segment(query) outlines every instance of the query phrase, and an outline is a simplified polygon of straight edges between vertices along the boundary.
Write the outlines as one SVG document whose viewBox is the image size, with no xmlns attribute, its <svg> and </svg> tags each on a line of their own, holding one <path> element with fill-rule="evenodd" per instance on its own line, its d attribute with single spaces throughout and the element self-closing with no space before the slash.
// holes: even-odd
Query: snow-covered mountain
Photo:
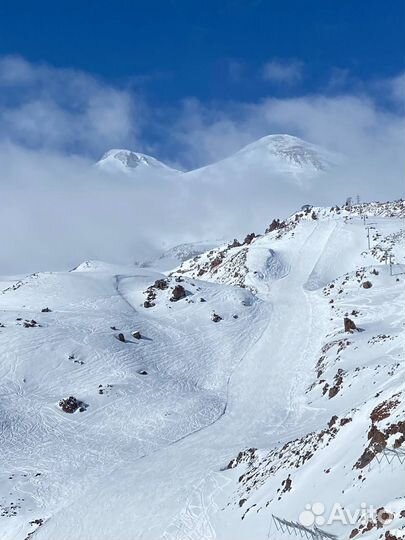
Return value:
<svg viewBox="0 0 405 540">
<path fill-rule="evenodd" d="M 272 174 L 289 178 L 311 178 L 334 167 L 341 161 L 341 157 L 327 150 L 296 137 L 283 134 L 265 136 L 264 137 L 246 146 L 234 154 L 221 161 L 183 174 L 184 177 L 195 181 L 197 179 L 208 180 L 213 176 L 224 176 L 225 171 L 227 177 L 236 171 L 245 174 L 246 170 L 261 168 Z M 107 152 L 97 164 L 101 169 L 113 172 L 133 173 L 136 169 L 137 174 L 151 170 L 164 174 L 168 172 L 180 174 L 180 171 L 171 168 L 153 157 L 128 150 L 119 150 L 115 149 Z"/>
<path fill-rule="evenodd" d="M 95 165 L 101 169 L 108 172 L 119 173 L 132 174 L 135 172 L 141 174 L 152 170 L 166 174 L 169 173 L 181 173 L 178 170 L 171 168 L 162 162 L 151 156 L 145 154 L 123 149 L 112 149 L 105 153 L 102 157 Z"/>
<path fill-rule="evenodd" d="M 171 539 L 255 539 L 303 536 L 312 539 L 338 539 L 396 540 L 404 537 L 405 509 L 403 478 L 405 430 L 403 383 L 404 369 L 403 346 L 405 262 L 403 222 L 405 203 L 360 204 L 350 208 L 304 208 L 288 218 L 270 216 L 266 233 L 248 235 L 189 259 L 167 275 L 148 268 L 121 267 L 88 260 L 73 271 L 0 278 L 0 374 L 1 378 L 0 537 L 5 540 L 92 540 L 152 538 Z"/>
<path fill-rule="evenodd" d="M 301 201 L 304 192 L 315 190 L 314 196 L 330 173 L 334 173 L 344 161 L 342 157 L 296 137 L 285 135 L 269 135 L 251 143 L 234 154 L 218 162 L 187 173 L 183 176 L 189 181 L 206 185 L 222 186 L 232 193 L 244 189 L 254 192 L 263 192 L 263 184 L 277 191 L 277 195 L 280 200 L 293 200 L 301 191 Z"/>
<path fill-rule="evenodd" d="M 213 240 L 211 241 L 203 241 L 183 243 L 172 247 L 164 251 L 158 256 L 153 259 L 136 263 L 137 266 L 148 268 L 153 268 L 160 271 L 166 271 L 171 270 L 179 264 L 191 259 L 193 259 L 203 253 L 216 248 L 224 242 L 223 240 Z"/>
</svg>

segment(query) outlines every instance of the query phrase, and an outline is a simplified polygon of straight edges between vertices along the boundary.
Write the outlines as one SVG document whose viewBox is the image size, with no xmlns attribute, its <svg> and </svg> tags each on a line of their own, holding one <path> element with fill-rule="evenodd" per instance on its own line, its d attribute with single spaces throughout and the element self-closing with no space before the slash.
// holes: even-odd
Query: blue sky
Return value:
<svg viewBox="0 0 405 540">
<path fill-rule="evenodd" d="M 344 153 L 356 153 L 366 138 L 375 134 L 378 138 L 386 128 L 391 137 L 403 120 L 405 75 L 405 4 L 404 0 L 376 1 L 292 0 L 288 2 L 268 0 L 161 0 L 108 2 L 104 0 L 32 1 L 3 0 L 0 22 L 0 139 L 28 148 L 82 155 L 95 160 L 111 147 L 128 148 L 151 154 L 179 168 L 190 169 L 224 158 L 256 139 L 271 133 L 289 133 Z"/>
<path fill-rule="evenodd" d="M 46 62 L 56 67 L 71 67 L 95 74 L 114 84 L 132 84 L 145 93 L 152 104 L 169 105 L 190 95 L 202 101 L 223 100 L 253 101 L 271 93 L 276 96 L 289 96 L 301 91 L 332 91 L 330 80 L 341 86 L 349 84 L 348 72 L 355 79 L 367 80 L 393 76 L 404 68 L 405 34 L 405 2 L 398 0 L 337 1 L 329 0 L 291 0 L 286 2 L 267 0 L 154 0 L 136 1 L 74 0 L 55 2 L 50 0 L 32 1 L 4 0 L 0 20 L 0 54 L 19 54 L 31 62 Z M 292 81 L 263 76 L 263 65 L 272 61 L 294 64 L 301 71 Z"/>
</svg>

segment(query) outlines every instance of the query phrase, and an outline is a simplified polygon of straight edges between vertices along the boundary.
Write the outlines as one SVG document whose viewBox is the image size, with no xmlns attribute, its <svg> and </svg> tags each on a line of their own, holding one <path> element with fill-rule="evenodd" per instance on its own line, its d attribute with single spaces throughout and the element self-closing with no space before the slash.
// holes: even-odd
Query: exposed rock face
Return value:
<svg viewBox="0 0 405 540">
<path fill-rule="evenodd" d="M 236 467 L 240 464 L 245 462 L 248 463 L 252 461 L 255 458 L 257 450 L 256 448 L 249 448 L 249 449 L 239 452 L 238 456 L 230 461 L 226 467 L 225 469 L 232 469 Z"/>
<path fill-rule="evenodd" d="M 353 331 L 357 329 L 356 325 L 350 318 L 346 317 L 344 317 L 344 331 L 346 332 L 353 333 Z"/>
<path fill-rule="evenodd" d="M 378 423 L 390 417 L 392 413 L 398 406 L 400 402 L 396 395 L 389 400 L 384 401 L 374 408 L 370 415 L 371 425 L 367 436 L 369 443 L 367 447 L 354 466 L 355 468 L 362 469 L 368 465 L 374 458 L 378 454 L 382 452 L 387 445 L 387 440 L 396 434 L 397 438 L 391 443 L 394 448 L 399 448 L 405 440 L 405 421 L 401 420 L 390 424 L 385 428 L 377 426 Z"/>
<path fill-rule="evenodd" d="M 250 245 L 253 240 L 256 236 L 255 233 L 249 233 L 245 238 L 243 243 L 247 245 Z"/>
<path fill-rule="evenodd" d="M 42 313 L 46 313 L 51 312 L 51 308 L 50 310 L 47 306 L 45 309 L 44 307 L 41 311 Z"/>
<path fill-rule="evenodd" d="M 265 233 L 268 233 L 285 227 L 286 225 L 287 224 L 283 221 L 278 220 L 280 219 L 273 219 L 273 220 L 269 226 L 265 231 Z"/>
<path fill-rule="evenodd" d="M 65 398 L 59 401 L 59 407 L 65 412 L 71 414 L 80 409 L 81 412 L 85 410 L 85 407 L 83 403 L 74 397 L 72 396 L 67 397 L 69 398 Z"/>
<path fill-rule="evenodd" d="M 213 322 L 218 322 L 222 320 L 222 317 L 215 313 L 214 313 L 211 318 Z"/>
<path fill-rule="evenodd" d="M 173 290 L 172 292 L 172 296 L 170 299 L 171 302 L 176 302 L 181 299 L 186 297 L 186 292 L 183 286 L 181 285 L 176 285 Z"/>
<path fill-rule="evenodd" d="M 370 281 L 366 281 L 362 283 L 362 287 L 366 289 L 368 289 L 372 287 L 372 283 Z"/>
<path fill-rule="evenodd" d="M 157 280 L 156 280 L 153 286 L 155 288 L 161 290 L 167 289 L 168 287 L 168 281 L 165 279 L 159 279 Z"/>
<path fill-rule="evenodd" d="M 228 249 L 234 248 L 236 247 L 240 247 L 241 245 L 241 243 L 236 239 L 234 239 L 233 242 L 228 245 Z"/>
<path fill-rule="evenodd" d="M 125 343 L 126 339 L 125 341 L 125 337 L 123 333 L 120 333 L 117 335 L 117 339 L 120 341 Z"/>
</svg>

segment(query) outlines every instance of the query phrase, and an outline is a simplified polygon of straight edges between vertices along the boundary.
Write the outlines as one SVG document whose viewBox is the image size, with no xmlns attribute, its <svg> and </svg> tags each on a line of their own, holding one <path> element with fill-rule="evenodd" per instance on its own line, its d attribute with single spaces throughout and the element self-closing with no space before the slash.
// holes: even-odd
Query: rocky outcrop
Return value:
<svg viewBox="0 0 405 540">
<path fill-rule="evenodd" d="M 78 410 L 82 413 L 86 408 L 86 407 L 84 403 L 73 396 L 69 396 L 68 398 L 63 398 L 65 399 L 60 400 L 58 404 L 61 409 L 66 413 L 72 414 Z"/>
<path fill-rule="evenodd" d="M 173 288 L 172 293 L 172 295 L 170 299 L 171 302 L 176 302 L 180 300 L 181 299 L 186 297 L 186 291 L 182 285 L 177 285 Z"/>
<path fill-rule="evenodd" d="M 251 243 L 256 237 L 255 233 L 249 233 L 245 238 L 243 242 L 243 244 L 248 245 L 252 244 Z"/>
<path fill-rule="evenodd" d="M 266 234 L 271 232 L 285 227 L 286 225 L 285 221 L 281 221 L 278 219 L 273 219 L 273 220 L 270 225 L 266 228 L 265 232 Z"/>
<path fill-rule="evenodd" d="M 355 323 L 348 317 L 344 317 L 344 331 L 349 333 L 353 333 L 354 330 L 357 330 L 357 327 Z"/>
</svg>

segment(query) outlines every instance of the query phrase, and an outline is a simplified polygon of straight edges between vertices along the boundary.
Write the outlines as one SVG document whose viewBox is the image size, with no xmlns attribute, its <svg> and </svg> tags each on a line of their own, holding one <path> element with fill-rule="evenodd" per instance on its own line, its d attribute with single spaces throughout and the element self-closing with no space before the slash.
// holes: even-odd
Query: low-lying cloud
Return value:
<svg viewBox="0 0 405 540">
<path fill-rule="evenodd" d="M 177 110 L 153 110 L 130 89 L 108 86 L 88 74 L 33 65 L 20 58 L 3 58 L 0 62 L 0 85 L 3 91 L 0 106 L 1 215 L 2 247 L 0 262 L 0 274 L 71 268 L 86 259 L 100 259 L 126 263 L 151 257 L 164 247 L 186 241 L 231 237 L 255 230 L 261 232 L 274 216 L 282 217 L 304 202 L 329 205 L 340 203 L 348 196 L 359 194 L 363 200 L 401 197 L 404 165 L 404 114 L 399 87 L 403 74 L 381 84 L 390 98 L 390 107 L 382 106 L 377 98 L 367 94 L 308 95 L 287 99 L 266 98 L 257 103 L 203 104 L 193 98 L 186 99 Z M 112 147 L 128 147 L 135 150 L 153 149 L 155 157 L 188 169 L 221 160 L 252 141 L 270 133 L 289 133 L 303 138 L 344 156 L 342 164 L 332 172 L 303 186 L 271 176 L 261 162 L 244 171 L 220 168 L 214 176 L 211 170 L 189 177 L 167 177 L 152 173 L 144 178 L 104 174 L 92 164 L 102 152 Z M 155 139 L 150 138 L 152 132 L 161 134 Z"/>
</svg>

